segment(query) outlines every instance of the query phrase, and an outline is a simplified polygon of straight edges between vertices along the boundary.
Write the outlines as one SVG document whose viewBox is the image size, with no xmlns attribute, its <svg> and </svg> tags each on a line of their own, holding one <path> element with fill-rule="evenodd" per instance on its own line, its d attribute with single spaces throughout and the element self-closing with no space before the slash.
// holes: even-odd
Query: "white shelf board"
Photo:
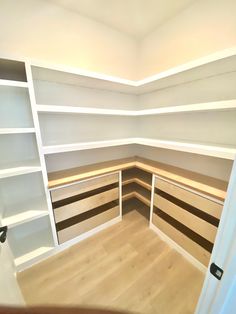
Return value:
<svg viewBox="0 0 236 314">
<path fill-rule="evenodd" d="M 38 172 L 41 171 L 41 167 L 39 166 L 18 166 L 20 167 L 16 167 L 5 169 L 1 169 L 0 172 L 0 179 L 15 176 L 22 175 L 30 173 Z"/>
<path fill-rule="evenodd" d="M 42 210 L 29 210 L 12 216 L 7 217 L 2 219 L 2 224 L 4 225 L 6 225 L 10 228 L 12 228 L 21 224 L 49 215 L 48 211 Z"/>
<path fill-rule="evenodd" d="M 211 145 L 207 144 L 197 143 L 193 143 L 177 141 L 173 141 L 157 139 L 142 138 L 138 138 L 137 140 L 136 138 L 136 144 L 144 145 L 154 147 L 169 149 L 179 151 L 203 155 L 210 156 L 227 159 L 234 160 L 234 159 L 236 155 L 236 147 L 218 146 Z"/>
<path fill-rule="evenodd" d="M 86 107 L 65 106 L 47 105 L 37 105 L 36 107 L 38 112 L 45 113 L 55 113 L 62 114 L 66 113 L 71 114 L 75 113 L 76 114 L 84 114 L 107 115 L 130 116 L 139 116 L 156 115 L 176 113 L 186 112 L 203 111 L 210 111 L 221 110 L 236 109 L 236 101 L 234 98 L 233 100 L 217 101 L 213 102 L 201 103 L 186 105 L 173 106 L 165 107 L 161 107 L 149 109 L 139 110 L 123 110 L 105 109 Z"/>
<path fill-rule="evenodd" d="M 36 108 L 38 112 L 53 113 L 68 113 L 87 114 L 108 115 L 128 116 L 132 116 L 136 115 L 136 111 L 132 110 L 122 110 L 108 109 L 96 108 L 86 107 L 66 106 L 46 105 L 37 105 Z"/>
<path fill-rule="evenodd" d="M 177 141 L 162 140 L 158 139 L 142 138 L 125 138 L 127 139 L 110 140 L 106 141 L 86 142 L 69 144 L 48 146 L 44 146 L 43 149 L 44 154 L 52 154 L 57 153 L 91 149 L 109 147 L 116 146 L 134 144 L 143 145 L 168 149 L 204 155 L 227 159 L 234 160 L 236 153 L 236 148 L 234 147 L 212 146 L 214 145 L 196 143 L 192 143 Z"/>
<path fill-rule="evenodd" d="M 232 47 L 188 62 L 158 73 L 140 80 L 130 80 L 89 71 L 82 69 L 75 68 L 62 65 L 55 65 L 38 61 L 31 61 L 31 65 L 34 67 L 34 79 L 51 81 L 55 82 L 82 86 L 86 87 L 117 91 L 127 93 L 137 94 L 149 92 L 160 89 L 204 78 L 210 76 L 236 70 L 236 47 Z"/>
<path fill-rule="evenodd" d="M 0 134 L 16 134 L 31 133 L 35 133 L 35 128 L 0 128 Z"/>
<path fill-rule="evenodd" d="M 147 109 L 136 111 L 136 116 L 157 115 L 165 114 L 178 113 L 184 112 L 205 111 L 212 111 L 221 110 L 236 109 L 236 100 L 234 99 L 232 100 L 219 101 L 213 102 L 201 103 L 186 105 L 172 106 L 166 107 L 162 107 L 150 109 Z"/>
<path fill-rule="evenodd" d="M 31 262 L 31 263 L 36 260 L 43 257 L 45 255 L 49 254 L 53 249 L 53 247 L 46 247 L 42 246 L 44 247 L 40 247 L 34 250 L 19 257 L 15 258 L 15 260 L 14 261 L 18 271 L 20 268 L 24 266 L 26 263 Z"/>
<path fill-rule="evenodd" d="M 124 145 L 133 144 L 134 140 L 133 138 L 124 138 L 126 139 L 107 140 L 103 141 L 85 142 L 75 143 L 69 144 L 55 145 L 47 146 L 43 146 L 43 153 L 46 154 L 51 154 L 58 153 L 75 151 L 82 150 L 91 149 L 108 147 Z"/>
<path fill-rule="evenodd" d="M 0 86 L 8 86 L 19 87 L 28 88 L 28 83 L 26 82 L 16 81 L 8 80 L 0 79 Z"/>
<path fill-rule="evenodd" d="M 196 80 L 202 79 L 206 77 L 212 76 L 228 72 L 235 71 L 236 67 L 236 46 L 230 48 L 219 51 L 214 53 L 194 60 L 174 67 L 162 72 L 153 75 L 137 81 L 136 85 L 138 88 L 138 94 L 150 92 L 156 90 L 165 88 L 176 85 L 182 84 L 186 82 L 190 82 Z"/>
</svg>

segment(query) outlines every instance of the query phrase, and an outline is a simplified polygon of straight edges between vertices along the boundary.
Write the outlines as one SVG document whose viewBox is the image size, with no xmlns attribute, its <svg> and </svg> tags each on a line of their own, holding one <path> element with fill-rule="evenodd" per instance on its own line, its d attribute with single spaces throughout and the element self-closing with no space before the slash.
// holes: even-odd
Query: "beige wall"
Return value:
<svg viewBox="0 0 236 314">
<path fill-rule="evenodd" d="M 145 77 L 209 54 L 236 45 L 236 0 L 196 0 L 193 4 L 150 34 L 140 42 L 101 23 L 96 22 L 43 0 L 0 0 L 0 54 L 8 54 L 39 59 L 55 63 L 63 64 L 130 79 L 137 79 Z"/>
<path fill-rule="evenodd" d="M 139 61 L 140 65 L 139 72 L 139 78 L 149 76 L 181 64 L 236 45 L 236 0 L 197 0 L 190 6 L 175 17 L 175 18 L 168 21 L 156 30 L 144 38 L 139 47 Z"/>
<path fill-rule="evenodd" d="M 8 54 L 39 59 L 55 63 L 64 64 L 120 77 L 131 79 L 136 79 L 137 49 L 137 44 L 135 40 L 128 36 L 112 29 L 100 23 L 95 22 L 63 8 L 42 0 L 0 0 L 0 54 Z"/>
</svg>

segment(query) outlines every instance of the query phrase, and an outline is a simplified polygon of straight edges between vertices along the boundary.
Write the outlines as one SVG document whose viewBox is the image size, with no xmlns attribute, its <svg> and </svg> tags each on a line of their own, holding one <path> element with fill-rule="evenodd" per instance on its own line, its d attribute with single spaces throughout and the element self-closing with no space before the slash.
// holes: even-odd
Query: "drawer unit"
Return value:
<svg viewBox="0 0 236 314">
<path fill-rule="evenodd" d="M 72 239 L 116 217 L 120 216 L 119 185 L 119 174 L 118 172 L 74 183 L 71 185 L 61 187 L 51 190 L 51 197 L 59 242 L 60 244 Z"/>
<path fill-rule="evenodd" d="M 223 206 L 221 201 L 211 199 L 206 195 L 201 194 L 191 189 L 155 176 L 154 185 L 153 206 L 152 223 L 165 234 L 179 245 L 203 264 L 207 266 L 208 265 L 216 234 Z"/>
</svg>

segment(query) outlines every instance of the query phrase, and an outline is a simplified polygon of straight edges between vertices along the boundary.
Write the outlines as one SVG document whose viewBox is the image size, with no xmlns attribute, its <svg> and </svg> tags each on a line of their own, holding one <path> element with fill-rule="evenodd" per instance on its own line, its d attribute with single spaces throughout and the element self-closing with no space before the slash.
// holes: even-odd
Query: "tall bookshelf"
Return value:
<svg viewBox="0 0 236 314">
<path fill-rule="evenodd" d="M 7 225 L 9 229 L 7 238 L 14 257 L 16 269 L 19 270 L 37 260 L 37 258 L 47 254 L 55 246 L 56 240 L 53 236 L 49 215 L 48 206 L 46 196 L 46 190 L 42 174 L 42 166 L 39 155 L 36 131 L 29 94 L 29 85 L 25 68 L 25 62 L 2 59 L 0 61 L 0 98 L 1 102 L 0 111 L 0 146 L 1 150 L 0 165 L 0 181 L 1 201 L 0 205 L 2 225 Z"/>
</svg>

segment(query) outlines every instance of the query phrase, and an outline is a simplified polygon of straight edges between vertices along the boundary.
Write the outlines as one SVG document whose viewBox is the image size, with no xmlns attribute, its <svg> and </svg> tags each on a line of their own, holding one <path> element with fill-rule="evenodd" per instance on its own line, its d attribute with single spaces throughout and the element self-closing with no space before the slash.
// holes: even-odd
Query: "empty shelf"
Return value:
<svg viewBox="0 0 236 314">
<path fill-rule="evenodd" d="M 10 229 L 11 228 L 20 224 L 31 221 L 32 220 L 45 216 L 49 214 L 47 211 L 39 210 L 29 210 L 12 216 L 7 217 L 2 219 L 2 223 L 3 225 L 7 225 Z"/>
<path fill-rule="evenodd" d="M 8 86 L 21 87 L 26 88 L 28 87 L 28 83 L 26 82 L 16 81 L 8 80 L 0 79 L 0 86 Z"/>
</svg>

